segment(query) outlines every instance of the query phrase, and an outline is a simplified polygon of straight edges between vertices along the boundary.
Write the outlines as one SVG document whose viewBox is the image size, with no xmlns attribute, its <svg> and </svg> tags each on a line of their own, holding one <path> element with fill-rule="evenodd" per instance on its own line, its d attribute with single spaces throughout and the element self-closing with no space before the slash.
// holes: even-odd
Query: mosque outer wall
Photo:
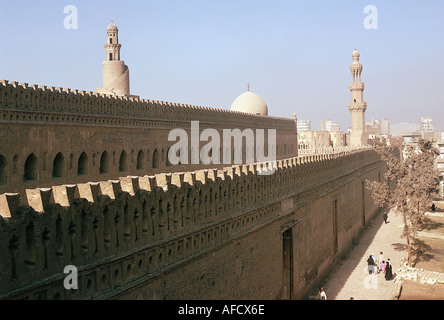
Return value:
<svg viewBox="0 0 444 320">
<path fill-rule="evenodd" d="M 219 109 L 191 106 L 182 104 L 147 100 L 130 97 L 116 97 L 90 92 L 13 82 L 2 80 L 0 84 L 0 193 L 13 192 L 25 193 L 25 189 L 75 183 L 113 179 L 117 179 L 121 176 L 155 174 L 163 172 L 188 171 L 213 167 L 200 164 L 192 165 L 167 166 L 167 149 L 176 142 L 168 142 L 168 133 L 175 128 L 182 128 L 189 132 L 191 121 L 200 121 L 200 131 L 209 128 L 217 129 L 222 138 L 223 129 L 264 129 L 267 135 L 268 129 L 277 129 L 277 160 L 297 156 L 297 142 L 296 125 L 294 120 L 274 117 L 265 117 Z M 26 161 L 31 154 L 35 156 L 31 180 L 25 169 Z M 102 157 L 106 151 L 107 157 L 106 164 L 107 169 L 101 173 Z M 54 168 L 57 161 L 58 172 L 54 175 Z M 199 142 L 201 147 L 208 142 Z M 245 155 L 245 140 L 243 146 Z M 221 164 L 218 168 L 226 166 Z"/>
<path fill-rule="evenodd" d="M 34 190 L 28 193 L 30 206 L 20 206 L 19 194 L 0 195 L 1 216 L 0 221 L 0 299 L 271 299 L 304 298 L 340 256 L 346 252 L 361 229 L 378 210 L 364 186 L 365 180 L 379 180 L 387 168 L 373 149 L 340 154 L 292 158 L 276 162 L 277 171 L 272 175 L 257 175 L 258 166 L 236 166 L 223 169 L 123 178 L 118 181 L 107 181 Z M 66 290 L 63 286 L 65 265 L 77 265 L 79 273 L 79 290 Z M 288 235 L 291 229 L 291 277 L 284 270 L 284 234 Z M 291 283 L 292 295 L 285 289 Z"/>
</svg>

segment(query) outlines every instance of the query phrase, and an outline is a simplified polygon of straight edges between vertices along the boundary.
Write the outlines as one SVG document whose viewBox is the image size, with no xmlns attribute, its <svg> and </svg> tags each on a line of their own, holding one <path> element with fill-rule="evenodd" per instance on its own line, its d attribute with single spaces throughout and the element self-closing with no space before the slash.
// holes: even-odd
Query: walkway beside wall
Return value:
<svg viewBox="0 0 444 320">
<path fill-rule="evenodd" d="M 355 244 L 346 255 L 320 284 L 319 287 L 323 287 L 327 295 L 328 300 L 348 300 L 352 297 L 356 300 L 395 300 L 400 295 L 401 283 L 398 279 L 390 281 L 386 281 L 383 273 L 375 275 L 369 275 L 367 268 L 367 259 L 370 254 L 375 253 L 376 259 L 382 250 L 385 259 L 390 258 L 393 266 L 393 273 L 396 273 L 399 268 L 407 258 L 407 253 L 405 239 L 401 238 L 402 228 L 403 224 L 401 215 L 396 215 L 392 210 L 389 214 L 388 224 L 384 223 L 382 212 L 379 212 L 368 224 Z M 315 295 L 309 298 L 314 299 Z"/>
</svg>

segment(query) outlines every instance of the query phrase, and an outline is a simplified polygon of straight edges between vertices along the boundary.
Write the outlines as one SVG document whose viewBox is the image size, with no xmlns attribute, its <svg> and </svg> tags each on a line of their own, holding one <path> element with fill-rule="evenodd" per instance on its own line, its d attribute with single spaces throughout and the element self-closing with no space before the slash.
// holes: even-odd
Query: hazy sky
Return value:
<svg viewBox="0 0 444 320">
<path fill-rule="evenodd" d="M 365 84 L 364 98 L 368 105 L 366 119 L 389 118 L 392 124 L 403 122 L 419 122 L 420 116 L 432 116 L 437 129 L 444 130 L 444 1 L 440 0 L 327 0 L 182 0 L 72 1 L 56 0 L 46 1 L 0 0 L 0 79 L 92 91 L 102 87 L 102 62 L 105 58 L 106 28 L 112 19 L 120 30 L 121 58 L 130 68 L 131 93 L 149 99 L 228 109 L 237 96 L 245 92 L 250 82 L 252 91 L 258 94 L 267 102 L 270 115 L 291 118 L 295 112 L 299 119 L 312 120 L 312 129 L 319 129 L 321 119 L 330 119 L 340 123 L 343 130 L 350 126 L 348 103 L 351 99 L 348 85 L 352 79 L 349 67 L 355 47 L 361 52 L 361 62 L 364 66 L 362 80 Z M 78 10 L 78 29 L 66 29 L 64 7 L 73 4 Z M 378 11 L 378 29 L 366 29 L 363 22 L 369 14 L 363 13 L 366 5 L 374 5 Z"/>
</svg>

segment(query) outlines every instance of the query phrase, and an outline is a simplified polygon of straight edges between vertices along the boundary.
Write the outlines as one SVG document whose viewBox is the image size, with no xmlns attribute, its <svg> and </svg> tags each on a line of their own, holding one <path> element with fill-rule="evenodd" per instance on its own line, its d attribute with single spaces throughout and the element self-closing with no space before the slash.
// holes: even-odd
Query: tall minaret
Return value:
<svg viewBox="0 0 444 320">
<path fill-rule="evenodd" d="M 119 44 L 118 34 L 119 30 L 115 24 L 112 21 L 107 28 L 107 42 L 105 45 L 106 57 L 106 61 L 103 62 L 103 88 L 97 89 L 97 92 L 102 93 L 120 96 L 130 96 L 129 79 L 129 69 L 124 63 L 124 61 L 120 61 L 120 54 L 121 44 Z"/>
<path fill-rule="evenodd" d="M 352 73 L 353 81 L 350 85 L 351 97 L 351 101 L 349 104 L 349 109 L 351 113 L 351 131 L 350 142 L 351 146 L 362 146 L 367 145 L 367 138 L 365 132 L 365 112 L 367 108 L 367 104 L 364 100 L 363 94 L 364 88 L 364 83 L 361 82 L 361 76 L 363 65 L 359 63 L 360 53 L 355 49 L 352 55 L 353 57 L 353 64 L 350 65 L 350 69 Z"/>
</svg>

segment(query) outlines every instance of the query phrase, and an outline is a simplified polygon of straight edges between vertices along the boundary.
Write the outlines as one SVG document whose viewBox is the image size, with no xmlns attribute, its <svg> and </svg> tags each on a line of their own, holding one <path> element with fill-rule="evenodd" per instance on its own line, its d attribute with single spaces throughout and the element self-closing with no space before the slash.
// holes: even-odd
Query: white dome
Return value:
<svg viewBox="0 0 444 320">
<path fill-rule="evenodd" d="M 267 105 L 263 99 L 258 95 L 252 92 L 248 91 L 238 97 L 233 103 L 230 110 L 232 111 L 236 111 L 254 114 L 257 115 L 268 116 L 268 109 Z"/>
</svg>

